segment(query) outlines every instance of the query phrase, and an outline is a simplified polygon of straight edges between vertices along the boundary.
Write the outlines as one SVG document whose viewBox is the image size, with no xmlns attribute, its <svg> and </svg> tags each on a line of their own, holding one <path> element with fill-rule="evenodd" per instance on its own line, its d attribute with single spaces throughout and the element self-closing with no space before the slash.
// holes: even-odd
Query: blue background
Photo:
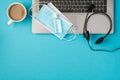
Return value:
<svg viewBox="0 0 120 80">
<path fill-rule="evenodd" d="M 8 19 L 6 12 L 8 5 L 15 1 L 23 3 L 26 7 L 28 10 L 31 5 L 31 0 L 5 0 L 0 2 L 0 80 L 120 80 L 120 50 L 113 53 L 99 52 L 94 52 L 90 50 L 85 39 L 84 39 L 82 35 L 79 35 L 76 40 L 75 40 L 71 42 L 62 41 L 58 39 L 52 35 L 48 35 L 32 34 L 31 29 L 31 19 L 28 15 L 27 17 L 23 22 L 19 23 L 15 23 L 10 26 L 7 25 Z M 111 35 L 100 45 L 93 45 L 94 48 L 98 48 L 107 49 L 112 50 L 110 49 L 116 48 L 120 46 L 120 14 L 119 4 L 120 6 L 120 0 L 115 0 L 115 33 Z M 93 41 L 99 37 L 101 36 L 99 35 L 93 35 L 92 41 Z"/>
</svg>

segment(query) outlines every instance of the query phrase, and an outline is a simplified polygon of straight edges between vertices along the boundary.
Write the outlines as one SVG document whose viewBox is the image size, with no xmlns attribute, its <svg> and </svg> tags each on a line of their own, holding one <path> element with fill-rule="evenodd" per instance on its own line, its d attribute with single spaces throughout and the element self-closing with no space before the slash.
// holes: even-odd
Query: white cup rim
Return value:
<svg viewBox="0 0 120 80">
<path fill-rule="evenodd" d="M 7 9 L 7 15 L 11 21 L 12 20 L 14 22 L 19 22 L 23 21 L 26 17 L 27 13 L 27 11 L 25 7 L 22 3 L 18 2 L 14 2 L 10 4 Z M 25 10 L 25 14 L 23 18 L 19 20 L 13 20 L 9 15 L 9 10 L 11 6 L 16 5 L 14 4 L 18 4 L 21 5 L 24 9 Z"/>
</svg>

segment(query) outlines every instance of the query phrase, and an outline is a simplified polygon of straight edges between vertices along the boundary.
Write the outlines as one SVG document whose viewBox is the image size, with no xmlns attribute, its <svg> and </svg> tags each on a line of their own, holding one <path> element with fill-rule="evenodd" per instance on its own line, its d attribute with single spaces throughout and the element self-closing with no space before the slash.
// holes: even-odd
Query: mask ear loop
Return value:
<svg viewBox="0 0 120 80">
<path fill-rule="evenodd" d="M 76 39 L 77 35 L 73 29 L 71 29 L 71 32 L 73 32 L 72 36 L 70 36 L 70 39 L 64 38 L 63 39 L 63 40 L 68 41 L 72 41 Z M 74 25 L 74 27 L 75 27 L 75 26 Z M 70 33 L 70 35 L 71 35 L 71 34 Z"/>
<path fill-rule="evenodd" d="M 28 15 L 32 18 L 33 18 L 33 15 L 29 13 L 32 12 L 33 7 L 40 6 L 42 6 L 48 3 L 49 2 L 43 2 L 45 1 L 37 3 L 31 4 L 34 5 L 30 7 L 28 11 Z"/>
</svg>

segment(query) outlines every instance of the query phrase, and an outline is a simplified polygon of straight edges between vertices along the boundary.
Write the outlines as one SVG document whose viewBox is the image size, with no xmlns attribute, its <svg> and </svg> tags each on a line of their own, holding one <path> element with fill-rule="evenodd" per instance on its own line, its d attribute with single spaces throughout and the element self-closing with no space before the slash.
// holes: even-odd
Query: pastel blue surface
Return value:
<svg viewBox="0 0 120 80">
<path fill-rule="evenodd" d="M 1 1 L 0 8 L 0 80 L 120 80 L 120 50 L 113 53 L 99 52 L 94 52 L 90 50 L 85 39 L 84 39 L 82 35 L 78 36 L 76 40 L 71 42 L 62 41 L 58 39 L 52 35 L 38 35 L 32 34 L 31 29 L 31 19 L 28 15 L 27 18 L 22 22 L 13 24 L 10 26 L 7 25 L 8 18 L 6 15 L 7 6 L 13 2 L 19 2 L 23 3 L 26 7 L 28 10 L 31 5 L 31 0 L 3 0 L 5 1 Z M 115 33 L 111 35 L 100 45 L 92 45 L 96 48 L 99 48 L 112 49 L 120 46 L 120 14 L 119 4 L 120 6 L 120 0 L 115 0 Z M 94 39 L 92 40 L 98 39 L 96 38 L 101 36 L 100 35 L 93 35 Z"/>
</svg>

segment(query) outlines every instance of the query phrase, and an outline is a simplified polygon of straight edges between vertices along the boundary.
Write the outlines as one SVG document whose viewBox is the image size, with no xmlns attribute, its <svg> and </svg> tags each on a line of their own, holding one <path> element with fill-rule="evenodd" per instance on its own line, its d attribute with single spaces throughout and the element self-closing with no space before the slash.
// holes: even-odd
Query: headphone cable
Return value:
<svg viewBox="0 0 120 80">
<path fill-rule="evenodd" d="M 88 41 L 88 44 L 89 48 L 93 51 L 106 52 L 114 52 L 118 50 L 120 50 L 120 47 L 119 47 L 115 49 L 111 50 L 99 49 L 95 49 L 90 45 L 90 41 Z"/>
</svg>

